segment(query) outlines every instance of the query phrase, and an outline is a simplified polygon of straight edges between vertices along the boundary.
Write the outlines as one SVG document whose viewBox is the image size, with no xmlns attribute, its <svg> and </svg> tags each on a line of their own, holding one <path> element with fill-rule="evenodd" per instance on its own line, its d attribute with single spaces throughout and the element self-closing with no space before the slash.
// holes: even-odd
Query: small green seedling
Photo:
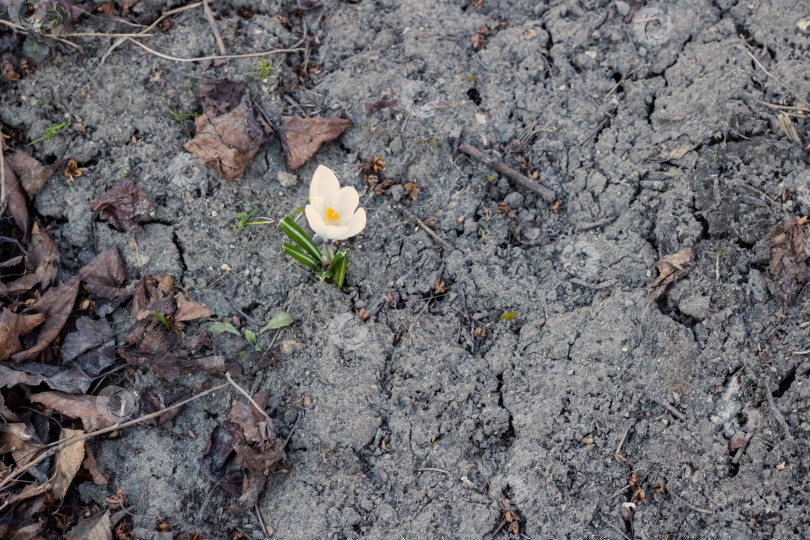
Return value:
<svg viewBox="0 0 810 540">
<path fill-rule="evenodd" d="M 256 217 L 257 220 L 251 221 L 251 219 L 256 210 L 255 206 L 251 211 L 245 214 L 236 214 L 234 219 L 238 220 L 233 226 L 233 231 L 237 233 L 241 232 L 245 227 L 253 225 L 260 225 L 273 223 L 273 220 L 265 217 Z"/>
<path fill-rule="evenodd" d="M 257 338 L 256 334 L 252 331 L 247 328 L 244 332 L 245 339 L 248 343 L 254 346 L 254 350 L 259 352 L 263 349 L 257 344 Z"/>
<path fill-rule="evenodd" d="M 56 135 L 61 133 L 71 125 L 70 117 L 67 121 L 62 123 L 48 127 L 45 134 L 38 138 L 28 143 L 27 146 L 30 146 L 40 142 L 49 140 Z"/>
<path fill-rule="evenodd" d="M 124 168 L 126 167 L 122 168 L 119 174 L 119 179 L 123 179 L 122 180 L 126 178 L 128 172 L 126 168 Z"/>
<path fill-rule="evenodd" d="M 271 319 L 260 331 L 260 335 L 269 330 L 279 329 L 287 326 L 293 323 L 294 321 L 293 317 L 287 312 L 280 312 L 271 318 Z"/>
<path fill-rule="evenodd" d="M 804 431 L 810 431 L 810 423 L 806 422 L 802 422 L 800 425 L 800 428 Z"/>
<path fill-rule="evenodd" d="M 170 109 L 167 110 L 170 114 L 184 129 L 188 129 L 187 122 L 189 119 L 193 119 L 198 117 L 201 115 L 198 113 L 178 113 Z"/>
<path fill-rule="evenodd" d="M 502 314 L 500 318 L 501 320 L 514 321 L 516 316 L 515 312 L 510 311 Z"/>
<path fill-rule="evenodd" d="M 172 328 L 170 323 L 161 314 L 156 311 L 153 310 L 153 313 L 156 318 L 163 324 L 167 332 L 171 332 Z"/>
<path fill-rule="evenodd" d="M 725 257 L 729 255 L 731 251 L 731 247 L 725 246 L 719 250 L 719 254 L 721 257 Z"/>
<path fill-rule="evenodd" d="M 230 323 L 225 323 L 217 322 L 212 324 L 208 327 L 208 331 L 216 334 L 225 333 L 229 333 L 241 337 L 241 333 Z"/>
<path fill-rule="evenodd" d="M 272 62 L 265 60 L 261 60 L 256 64 L 252 67 L 252 73 L 262 79 L 267 79 L 271 75 L 272 69 Z"/>
</svg>

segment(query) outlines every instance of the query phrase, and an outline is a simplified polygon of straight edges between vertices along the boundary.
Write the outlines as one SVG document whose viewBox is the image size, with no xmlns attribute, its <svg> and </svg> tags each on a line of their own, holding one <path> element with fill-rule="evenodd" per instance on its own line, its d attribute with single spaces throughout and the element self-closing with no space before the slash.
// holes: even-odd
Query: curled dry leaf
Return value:
<svg viewBox="0 0 810 540">
<path fill-rule="evenodd" d="M 79 318 L 76 322 L 76 330 L 66 336 L 61 349 L 61 355 L 63 362 L 68 362 L 91 350 L 102 346 L 115 336 L 108 323 L 104 320 L 93 320 L 86 316 Z"/>
<path fill-rule="evenodd" d="M 3 165 L 4 169 L 6 186 L 7 207 L 22 234 L 24 242 L 28 239 L 30 231 L 29 222 L 29 217 L 26 200 L 22 187 L 11 167 L 10 167 L 7 161 Z"/>
<path fill-rule="evenodd" d="M 89 432 L 113 426 L 116 422 L 115 418 L 106 411 L 116 409 L 110 401 L 118 397 L 110 396 L 74 395 L 56 391 L 49 391 L 35 394 L 30 397 L 32 402 L 41 404 L 70 418 L 80 419 L 85 430 Z"/>
<path fill-rule="evenodd" d="M 64 173 L 68 180 L 68 182 L 72 182 L 75 177 L 81 176 L 83 172 L 88 169 L 80 166 L 79 168 L 77 158 L 74 156 L 70 158 Z"/>
<path fill-rule="evenodd" d="M 64 497 L 73 479 L 83 463 L 85 456 L 84 443 L 80 442 L 62 448 L 57 454 L 55 458 L 51 479 L 52 492 L 57 500 L 61 501 Z M 83 435 L 85 431 L 62 428 L 60 432 L 60 440 L 63 440 Z"/>
<path fill-rule="evenodd" d="M 101 198 L 91 201 L 91 210 L 102 214 L 115 228 L 132 233 L 139 233 L 143 231 L 142 227 L 135 220 L 136 216 L 151 212 L 154 208 L 146 193 L 138 188 L 133 181 L 126 179 L 117 181 Z"/>
<path fill-rule="evenodd" d="M 26 361 L 34 358 L 58 337 L 72 310 L 78 291 L 80 282 L 78 277 L 75 277 L 59 286 L 48 289 L 42 297 L 29 310 L 46 315 L 45 322 L 39 334 L 36 344 L 28 350 L 14 354 L 11 358 L 16 362 Z"/>
<path fill-rule="evenodd" d="M 172 296 L 174 289 L 174 284 L 172 276 L 168 275 L 161 278 L 154 275 L 149 275 L 142 278 L 136 285 L 132 302 L 131 315 L 134 318 L 140 320 L 152 315 L 152 311 L 158 311 L 161 315 L 166 316 L 173 314 L 175 310 L 175 306 Z M 163 301 L 162 305 L 156 303 Z M 164 301 L 168 297 L 168 302 Z"/>
<path fill-rule="evenodd" d="M 120 287 L 126 278 L 124 266 L 116 247 L 110 246 L 102 251 L 89 263 L 79 271 L 79 276 L 86 285 L 89 292 L 96 298 L 112 299 L 122 295 L 126 291 Z"/>
<path fill-rule="evenodd" d="M 5 159 L 9 164 L 16 174 L 19 181 L 28 196 L 33 198 L 41 190 L 45 183 L 54 173 L 59 167 L 59 161 L 47 166 L 43 165 L 37 160 L 23 151 L 18 150 L 8 154 Z"/>
<path fill-rule="evenodd" d="M 13 461 L 19 466 L 22 466 L 29 462 L 44 445 L 42 443 L 31 428 L 25 424 L 21 423 L 13 423 L 0 426 L 0 454 L 11 453 Z"/>
<path fill-rule="evenodd" d="M 321 146 L 332 141 L 341 135 L 352 124 L 351 120 L 339 118 L 303 118 L 282 116 L 283 125 L 279 135 L 286 157 L 288 165 L 291 170 L 296 170 L 302 166 L 315 155 Z"/>
<path fill-rule="evenodd" d="M 75 527 L 65 536 L 66 540 L 112 540 L 112 528 L 109 510 L 97 514 L 97 515 L 79 520 Z"/>
<path fill-rule="evenodd" d="M 95 484 L 100 485 L 108 485 L 108 480 L 101 472 L 98 466 L 91 448 L 89 442 L 85 441 L 85 458 L 82 464 L 82 466 L 87 472 Z"/>
<path fill-rule="evenodd" d="M 35 276 L 40 285 L 42 291 L 52 284 L 57 275 L 60 259 L 60 254 L 57 247 L 51 240 L 44 230 L 39 227 L 38 223 L 34 223 L 31 232 L 31 237 L 29 243 L 29 259 Z"/>
<path fill-rule="evenodd" d="M 44 383 L 52 389 L 72 393 L 82 393 L 88 390 L 92 381 L 89 376 L 76 366 L 68 368 L 34 362 L 12 364 L 0 363 L 0 387 L 12 387 L 19 384 L 23 384 L 34 387 Z"/>
<path fill-rule="evenodd" d="M 244 97 L 237 107 L 227 113 L 219 114 L 213 109 L 207 111 L 195 120 L 196 135 L 183 146 L 209 168 L 215 169 L 224 180 L 231 182 L 242 176 L 245 169 L 259 148 L 268 138 L 267 128 L 262 126 L 256 118 L 253 108 L 248 105 L 248 98 Z"/>
<path fill-rule="evenodd" d="M 664 257 L 656 265 L 659 272 L 659 276 L 648 288 L 648 292 L 654 298 L 658 298 L 666 289 L 669 284 L 682 277 L 694 267 L 694 250 L 691 248 L 684 248 L 678 252 Z"/>
<path fill-rule="evenodd" d="M 178 293 L 175 298 L 177 309 L 174 315 L 175 321 L 180 322 L 190 321 L 203 318 L 210 318 L 212 314 L 210 310 L 204 305 L 190 299 L 183 293 Z"/>
<path fill-rule="evenodd" d="M 23 349 L 20 341 L 20 337 L 26 335 L 39 325 L 45 320 L 45 316 L 41 314 L 20 315 L 13 313 L 9 308 L 2 308 L 0 315 L 0 360 L 6 360 Z"/>
<path fill-rule="evenodd" d="M 807 277 L 806 254 L 804 248 L 804 238 L 805 226 L 808 221 L 808 217 L 797 217 L 790 219 L 780 228 L 767 237 L 767 241 L 771 251 L 771 259 L 769 273 L 771 290 L 789 303 L 793 302 L 797 294 L 803 287 Z"/>
</svg>

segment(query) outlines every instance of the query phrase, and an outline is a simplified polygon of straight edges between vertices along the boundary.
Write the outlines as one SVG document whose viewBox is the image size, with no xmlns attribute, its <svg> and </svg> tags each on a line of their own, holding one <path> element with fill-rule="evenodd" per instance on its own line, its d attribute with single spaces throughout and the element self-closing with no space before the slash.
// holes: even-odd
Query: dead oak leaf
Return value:
<svg viewBox="0 0 810 540">
<path fill-rule="evenodd" d="M 97 515 L 79 520 L 70 532 L 65 536 L 66 540 L 112 540 L 112 527 L 109 510 L 106 511 L 97 513 Z"/>
<path fill-rule="evenodd" d="M 23 151 L 17 150 L 4 157 L 16 174 L 23 188 L 29 197 L 33 197 L 41 190 L 45 183 L 54 173 L 58 169 L 59 165 L 58 161 L 51 165 L 43 165 L 37 160 Z"/>
<path fill-rule="evenodd" d="M 291 170 L 296 170 L 302 166 L 317 153 L 321 146 L 334 140 L 353 124 L 351 120 L 340 118 L 305 118 L 282 116 L 282 128 L 279 134 L 282 146 L 285 153 L 288 165 Z"/>
<path fill-rule="evenodd" d="M 62 448 L 57 454 L 55 458 L 51 479 L 52 492 L 59 501 L 63 500 L 73 479 L 83 463 L 85 456 L 85 447 L 83 443 L 77 443 Z M 62 428 L 60 432 L 60 440 L 64 440 L 83 435 L 85 431 Z"/>
<path fill-rule="evenodd" d="M 72 310 L 79 288 L 80 282 L 78 277 L 73 277 L 70 281 L 49 289 L 45 293 L 29 310 L 45 315 L 45 321 L 34 346 L 27 350 L 14 354 L 11 358 L 15 363 L 33 359 L 56 339 L 64 326 Z"/>
<path fill-rule="evenodd" d="M 267 140 L 268 132 L 256 119 L 253 109 L 247 105 L 246 96 L 232 111 L 220 115 L 212 108 L 195 119 L 196 135 L 184 144 L 184 148 L 193 154 L 197 159 L 208 167 L 217 171 L 222 178 L 230 182 L 243 175 L 245 169 L 261 145 Z"/>
<path fill-rule="evenodd" d="M 142 227 L 135 220 L 136 216 L 151 212 L 155 209 L 146 192 L 138 188 L 133 181 L 127 179 L 117 180 L 112 187 L 99 198 L 91 201 L 91 211 L 100 213 L 116 228 L 132 233 L 139 233 L 143 231 Z"/>
<path fill-rule="evenodd" d="M 183 322 L 206 318 L 210 318 L 212 315 L 210 310 L 204 305 L 190 299 L 183 293 L 179 293 L 175 295 L 177 310 L 174 315 L 174 320 L 177 322 Z"/>
<path fill-rule="evenodd" d="M 649 294 L 654 298 L 661 296 L 669 284 L 682 277 L 693 268 L 695 255 L 693 248 L 685 248 L 674 254 L 668 255 L 661 259 L 656 266 L 659 272 L 659 276 L 648 288 Z"/>
<path fill-rule="evenodd" d="M 119 409 L 116 402 L 119 398 L 115 396 L 74 395 L 56 391 L 48 391 L 31 395 L 30 401 L 37 403 L 56 411 L 70 418 L 81 420 L 84 429 L 88 432 L 113 426 L 116 422 L 115 416 L 107 412 Z"/>
<path fill-rule="evenodd" d="M 807 274 L 806 256 L 804 248 L 804 240 L 805 226 L 808 221 L 808 217 L 796 217 L 790 219 L 781 227 L 767 237 L 767 242 L 771 251 L 771 259 L 769 273 L 771 290 L 789 303 L 793 302 L 799 291 L 803 288 Z"/>
<path fill-rule="evenodd" d="M 27 241 L 30 232 L 29 217 L 26 199 L 23 189 L 16 175 L 8 163 L 8 158 L 3 165 L 5 177 L 7 202 L 7 207 L 17 226 L 22 233 L 23 240 Z"/>
<path fill-rule="evenodd" d="M 22 345 L 20 341 L 20 337 L 26 335 L 39 325 L 45 320 L 45 316 L 41 314 L 20 315 L 13 313 L 9 308 L 3 308 L 0 314 L 0 360 L 7 360 L 13 355 L 22 351 Z"/>
</svg>

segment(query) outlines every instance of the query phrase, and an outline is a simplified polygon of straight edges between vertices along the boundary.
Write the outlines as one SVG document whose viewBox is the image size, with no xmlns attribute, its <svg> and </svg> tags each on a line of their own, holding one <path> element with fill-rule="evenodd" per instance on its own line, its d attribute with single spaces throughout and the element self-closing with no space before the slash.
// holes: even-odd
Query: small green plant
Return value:
<svg viewBox="0 0 810 540">
<path fill-rule="evenodd" d="M 187 120 L 196 118 L 200 116 L 200 113 L 178 113 L 170 109 L 167 110 L 175 120 L 179 123 L 185 128 L 187 128 Z"/>
<path fill-rule="evenodd" d="M 127 175 L 127 170 L 124 166 L 124 168 L 122 168 L 119 174 L 119 179 L 125 179 Z"/>
<path fill-rule="evenodd" d="M 502 314 L 500 317 L 501 320 L 511 321 L 515 321 L 516 313 L 511 311 L 510 311 Z"/>
<path fill-rule="evenodd" d="M 258 352 L 262 351 L 261 346 L 257 344 L 258 339 L 256 333 L 249 329 L 244 329 L 243 333 L 238 330 L 235 326 L 229 323 L 215 322 L 208 327 L 208 331 L 214 334 L 228 333 L 242 338 Z M 282 312 L 275 315 L 259 332 L 260 335 L 269 330 L 280 329 L 293 323 L 294 321 L 291 315 L 286 312 Z M 240 352 L 240 360 L 246 356 L 246 351 Z M 163 320 L 157 313 L 154 314 Z"/>
<path fill-rule="evenodd" d="M 172 328 L 171 324 L 168 322 L 166 318 L 156 311 L 152 310 L 154 311 L 152 312 L 157 319 L 163 324 L 167 332 L 171 332 Z"/>
<path fill-rule="evenodd" d="M 59 134 L 66 130 L 70 125 L 71 122 L 69 116 L 67 121 L 59 124 L 48 127 L 45 134 L 38 138 L 28 143 L 27 146 L 31 146 L 39 142 L 46 141 Z"/>
<path fill-rule="evenodd" d="M 810 423 L 806 422 L 802 422 L 800 425 L 800 428 L 804 431 L 810 431 Z"/>
<path fill-rule="evenodd" d="M 731 250 L 731 248 L 727 246 L 723 246 L 719 251 L 719 255 L 722 257 L 726 257 L 730 254 Z"/>
<path fill-rule="evenodd" d="M 251 71 L 253 74 L 262 79 L 267 79 L 271 75 L 273 67 L 272 62 L 265 60 L 261 60 L 256 64 L 254 65 Z"/>
<path fill-rule="evenodd" d="M 232 227 L 234 232 L 237 233 L 241 232 L 245 227 L 253 225 L 262 225 L 271 223 L 274 221 L 264 217 L 257 217 L 252 222 L 251 219 L 256 210 L 255 206 L 251 211 L 245 214 L 235 214 L 236 223 Z"/>
</svg>

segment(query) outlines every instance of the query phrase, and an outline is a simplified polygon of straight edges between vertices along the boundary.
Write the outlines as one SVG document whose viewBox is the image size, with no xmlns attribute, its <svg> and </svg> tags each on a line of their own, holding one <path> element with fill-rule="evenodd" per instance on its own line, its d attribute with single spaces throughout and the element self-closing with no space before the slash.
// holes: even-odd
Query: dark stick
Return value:
<svg viewBox="0 0 810 540">
<path fill-rule="evenodd" d="M 504 163 L 465 143 L 459 144 L 459 150 L 463 152 L 475 160 L 488 165 L 521 187 L 537 194 L 547 202 L 552 203 L 556 200 L 556 196 L 551 190 L 532 180 Z"/>
<path fill-rule="evenodd" d="M 421 227 L 432 237 L 446 248 L 451 250 L 454 248 L 447 241 L 442 238 L 429 227 L 420 219 L 406 208 L 400 205 L 400 210 L 411 220 Z"/>
</svg>

